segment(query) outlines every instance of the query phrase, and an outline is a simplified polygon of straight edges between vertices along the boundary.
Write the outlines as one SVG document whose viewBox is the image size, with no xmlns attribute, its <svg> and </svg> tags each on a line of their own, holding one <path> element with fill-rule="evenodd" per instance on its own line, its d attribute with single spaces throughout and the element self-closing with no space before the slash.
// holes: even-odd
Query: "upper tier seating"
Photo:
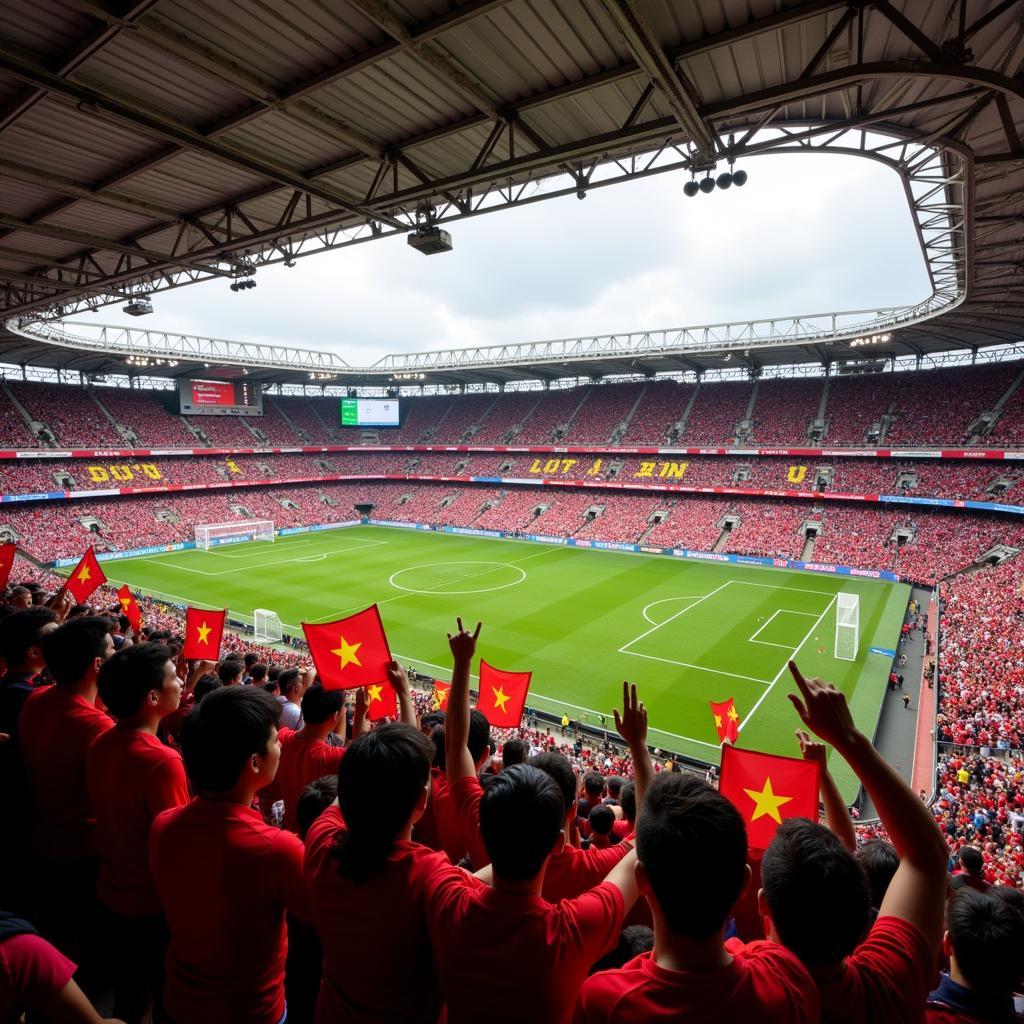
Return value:
<svg viewBox="0 0 1024 1024">
<path fill-rule="evenodd" d="M 112 446 L 123 446 L 123 441 L 112 424 L 85 390 L 78 386 L 11 381 L 8 386 L 33 419 L 46 424 L 53 433 L 57 446 L 95 447 Z"/>
</svg>

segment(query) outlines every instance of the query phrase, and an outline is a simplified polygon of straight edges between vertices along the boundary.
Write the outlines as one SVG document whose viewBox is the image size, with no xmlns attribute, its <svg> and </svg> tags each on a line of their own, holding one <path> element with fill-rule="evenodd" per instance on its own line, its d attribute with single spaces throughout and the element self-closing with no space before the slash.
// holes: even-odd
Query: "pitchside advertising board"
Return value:
<svg viewBox="0 0 1024 1024">
<path fill-rule="evenodd" d="M 263 416 L 263 398 L 260 386 L 247 380 L 229 381 L 217 381 L 193 379 L 183 379 L 178 382 L 179 392 L 179 412 L 184 415 L 228 415 Z"/>
<path fill-rule="evenodd" d="M 400 426 L 399 399 L 382 399 L 342 398 L 341 403 L 341 425 L 345 427 L 362 428 L 396 428 Z"/>
</svg>

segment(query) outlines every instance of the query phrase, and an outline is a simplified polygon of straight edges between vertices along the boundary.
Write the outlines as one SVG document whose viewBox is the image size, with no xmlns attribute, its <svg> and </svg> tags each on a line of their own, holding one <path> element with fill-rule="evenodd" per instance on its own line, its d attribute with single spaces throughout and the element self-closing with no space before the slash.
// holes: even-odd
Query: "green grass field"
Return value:
<svg viewBox="0 0 1024 1024">
<path fill-rule="evenodd" d="M 872 735 L 890 667 L 889 658 L 867 652 L 870 646 L 894 649 L 910 592 L 907 585 L 740 566 L 376 527 L 357 527 L 281 539 L 104 563 L 110 578 L 175 602 L 229 608 L 235 618 L 248 618 L 256 607 L 276 610 L 288 631 L 298 632 L 301 621 L 326 622 L 378 602 L 393 651 L 404 662 L 447 678 L 450 663 L 445 634 L 457 617 L 484 623 L 479 652 L 499 668 L 534 671 L 529 706 L 596 722 L 617 703 L 624 677 L 636 682 L 650 712 L 651 744 L 717 763 L 719 751 L 708 701 L 733 697 L 742 718 L 741 745 L 776 753 L 797 754 L 793 731 L 799 723 L 785 694 L 792 689 L 785 662 L 794 655 L 806 674 L 822 675 L 846 691 L 860 726 Z M 840 590 L 860 594 L 860 649 L 855 662 L 834 660 L 835 596 Z M 842 790 L 851 800 L 857 791 L 854 779 L 841 765 L 834 765 Z"/>
</svg>

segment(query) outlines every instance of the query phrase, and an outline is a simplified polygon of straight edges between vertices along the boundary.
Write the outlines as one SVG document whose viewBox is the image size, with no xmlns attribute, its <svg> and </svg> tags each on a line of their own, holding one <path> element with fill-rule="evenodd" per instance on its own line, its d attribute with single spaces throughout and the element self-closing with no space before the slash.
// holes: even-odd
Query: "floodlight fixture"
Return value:
<svg viewBox="0 0 1024 1024">
<path fill-rule="evenodd" d="M 702 193 L 709 194 L 715 189 L 715 180 L 709 175 L 699 181 L 699 188 Z"/>
<path fill-rule="evenodd" d="M 719 189 L 727 189 L 733 184 L 733 175 L 729 172 L 724 172 L 718 176 L 716 180 L 716 184 Z"/>
<path fill-rule="evenodd" d="M 697 195 L 700 189 L 696 179 L 691 179 L 684 184 L 683 189 L 684 194 L 688 197 L 693 197 Z"/>
<path fill-rule="evenodd" d="M 732 172 L 732 183 L 738 187 L 742 187 L 747 182 L 748 178 L 747 172 L 741 169 Z"/>
</svg>

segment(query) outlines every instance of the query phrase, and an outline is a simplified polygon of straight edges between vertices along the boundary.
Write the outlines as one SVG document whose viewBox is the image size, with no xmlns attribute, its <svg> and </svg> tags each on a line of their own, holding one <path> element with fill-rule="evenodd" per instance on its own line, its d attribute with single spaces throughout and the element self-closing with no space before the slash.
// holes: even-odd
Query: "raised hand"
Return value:
<svg viewBox="0 0 1024 1024">
<path fill-rule="evenodd" d="M 475 653 L 477 640 L 481 630 L 482 624 L 478 622 L 474 631 L 471 635 L 463 626 L 461 618 L 457 618 L 457 631 L 454 635 L 450 633 L 447 634 L 450 649 L 456 663 L 467 663 L 471 661 Z"/>
<path fill-rule="evenodd" d="M 399 697 L 410 692 L 410 684 L 406 670 L 396 661 L 391 661 L 387 668 L 387 675 L 390 682 Z"/>
<path fill-rule="evenodd" d="M 795 662 L 790 661 L 788 666 L 802 696 L 787 694 L 806 727 L 821 739 L 842 751 L 846 749 L 859 735 L 848 706 L 845 695 L 831 684 L 818 678 L 806 679 L 800 671 Z"/>
<path fill-rule="evenodd" d="M 636 685 L 624 680 L 623 685 L 623 709 L 621 713 L 617 708 L 613 710 L 615 725 L 618 732 L 631 748 L 635 746 L 646 746 L 646 740 L 648 728 L 648 718 L 647 711 L 643 703 L 638 701 Z"/>
<path fill-rule="evenodd" d="M 799 729 L 794 732 L 800 746 L 801 754 L 804 760 L 815 762 L 824 770 L 827 765 L 827 752 L 825 744 L 815 741 L 805 730 Z"/>
</svg>

